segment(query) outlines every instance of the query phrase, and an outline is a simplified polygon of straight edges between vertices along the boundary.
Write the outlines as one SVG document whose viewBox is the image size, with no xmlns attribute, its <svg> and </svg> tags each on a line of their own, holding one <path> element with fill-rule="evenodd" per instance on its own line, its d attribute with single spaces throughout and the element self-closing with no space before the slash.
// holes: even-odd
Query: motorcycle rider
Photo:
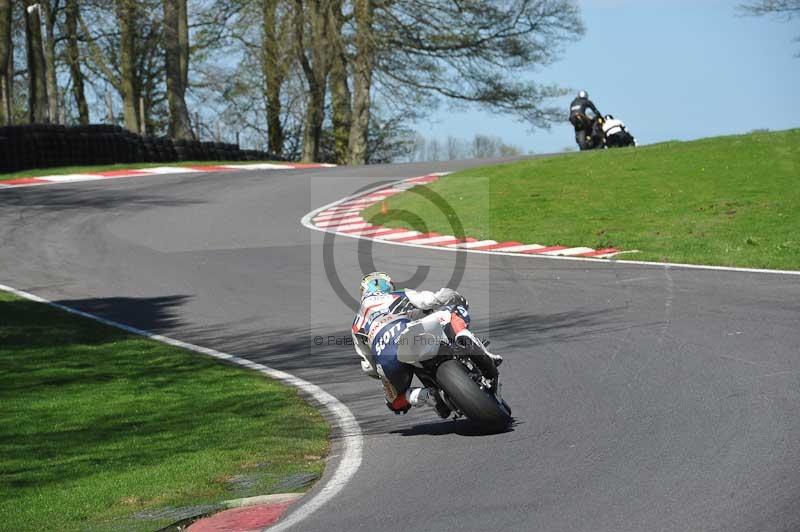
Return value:
<svg viewBox="0 0 800 532">
<path fill-rule="evenodd" d="M 603 130 L 606 141 L 606 145 L 610 148 L 618 147 L 635 146 L 636 142 L 635 138 L 628 132 L 626 127 L 623 122 L 615 118 L 611 115 L 604 116 Z"/>
<path fill-rule="evenodd" d="M 433 405 L 441 418 L 448 418 L 450 411 L 435 388 L 410 387 L 414 374 L 412 367 L 399 361 L 397 357 L 398 340 L 400 335 L 413 320 L 430 319 L 447 320 L 444 329 L 449 340 L 464 349 L 485 354 L 498 366 L 503 358 L 488 352 L 482 342 L 476 338 L 468 328 L 470 321 L 467 300 L 451 288 L 443 288 L 436 292 L 407 289 L 396 292 L 390 276 L 382 272 L 373 272 L 365 275 L 360 284 L 361 304 L 353 322 L 352 331 L 355 351 L 361 359 L 362 371 L 367 375 L 382 381 L 388 408 L 397 414 L 406 413 L 412 406 Z M 445 311 L 432 313 L 435 309 Z"/>
<path fill-rule="evenodd" d="M 569 120 L 575 130 L 575 139 L 581 151 L 593 149 L 602 143 L 602 138 L 596 130 L 597 124 L 597 118 L 602 116 L 594 104 L 589 98 L 588 94 L 585 90 L 581 90 L 570 105 L 570 111 Z"/>
</svg>

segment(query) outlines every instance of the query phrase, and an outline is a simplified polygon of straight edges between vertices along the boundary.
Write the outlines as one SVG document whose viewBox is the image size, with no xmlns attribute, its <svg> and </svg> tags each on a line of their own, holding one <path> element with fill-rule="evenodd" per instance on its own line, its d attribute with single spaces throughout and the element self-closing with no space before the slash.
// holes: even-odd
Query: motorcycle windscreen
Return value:
<svg viewBox="0 0 800 532">
<path fill-rule="evenodd" d="M 439 321 L 431 316 L 429 316 L 420 320 L 410 323 L 406 330 L 398 337 L 398 344 L 397 357 L 400 362 L 414 364 L 437 356 L 442 342 L 447 342 L 447 338 Z"/>
</svg>

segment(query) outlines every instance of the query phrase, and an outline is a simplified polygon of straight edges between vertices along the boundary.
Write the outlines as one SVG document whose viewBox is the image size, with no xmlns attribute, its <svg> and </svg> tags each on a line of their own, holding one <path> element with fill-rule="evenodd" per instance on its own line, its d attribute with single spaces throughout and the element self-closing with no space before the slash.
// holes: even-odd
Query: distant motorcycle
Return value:
<svg viewBox="0 0 800 532">
<path fill-rule="evenodd" d="M 623 122 L 614 118 L 612 115 L 606 115 L 602 120 L 601 126 L 603 134 L 604 143 L 605 147 L 610 148 L 636 146 L 636 141 L 630 132 L 628 132 Z"/>
<path fill-rule="evenodd" d="M 441 389 L 441 399 L 458 417 L 463 416 L 484 427 L 492 429 L 501 429 L 512 423 L 511 409 L 502 397 L 498 370 L 493 361 L 480 350 L 449 342 L 443 324 L 450 320 L 450 311 L 438 311 L 444 313 L 442 320 L 420 320 L 410 323 L 398 340 L 398 360 L 414 367 L 415 374 L 424 386 Z"/>
<path fill-rule="evenodd" d="M 583 131 L 585 136 L 578 142 L 581 151 L 597 149 L 626 147 L 631 146 L 636 146 L 636 140 L 621 121 L 616 119 L 612 115 L 598 116 L 593 118 L 585 117 L 585 115 L 577 122 L 576 131 Z"/>
</svg>

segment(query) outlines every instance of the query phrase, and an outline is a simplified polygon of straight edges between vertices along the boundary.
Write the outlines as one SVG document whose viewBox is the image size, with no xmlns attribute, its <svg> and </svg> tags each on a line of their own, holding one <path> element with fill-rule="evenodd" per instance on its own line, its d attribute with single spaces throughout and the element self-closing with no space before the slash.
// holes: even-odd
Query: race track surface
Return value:
<svg viewBox="0 0 800 532">
<path fill-rule="evenodd" d="M 475 163 L 440 164 L 149 177 L 0 191 L 0 282 L 107 318 L 255 360 L 317 383 L 347 404 L 359 419 L 365 436 L 364 463 L 340 496 L 294 528 L 303 531 L 470 531 L 475 530 L 608 531 L 797 531 L 800 525 L 800 278 L 793 276 L 627 265 L 622 262 L 577 262 L 536 258 L 457 254 L 336 238 L 324 244 L 325 234 L 301 227 L 300 218 L 315 208 L 382 180 L 416 176 Z M 518 421 L 509 433 L 478 435 L 463 423 L 438 420 L 430 410 L 395 417 L 385 408 L 379 383 L 362 377 L 352 349 L 326 337 L 348 338 L 352 311 L 333 288 L 337 278 L 353 297 L 362 273 L 372 263 L 401 280 L 435 289 L 452 279 L 470 301 L 475 331 L 492 341 L 491 349 L 504 355 L 504 393 Z M 412 279 L 418 266 L 430 267 Z M 322 257 L 329 252 L 327 273 Z"/>
</svg>

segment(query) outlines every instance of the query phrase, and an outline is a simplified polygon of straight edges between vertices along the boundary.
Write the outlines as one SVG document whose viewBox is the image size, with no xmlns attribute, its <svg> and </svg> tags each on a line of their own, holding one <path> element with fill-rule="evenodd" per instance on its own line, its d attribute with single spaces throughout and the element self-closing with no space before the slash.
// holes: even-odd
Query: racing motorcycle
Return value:
<svg viewBox="0 0 800 532">
<path fill-rule="evenodd" d="M 622 121 L 616 119 L 611 115 L 607 115 L 599 120 L 602 131 L 605 147 L 610 148 L 621 147 L 636 146 L 636 139 L 630 134 Z"/>
<path fill-rule="evenodd" d="M 492 429 L 502 429 L 512 422 L 511 409 L 502 397 L 498 370 L 493 361 L 478 347 L 449 342 L 441 320 L 419 320 L 410 324 L 398 339 L 398 360 L 413 367 L 415 374 L 424 386 L 440 389 L 440 399 L 453 411 L 455 417 L 464 417 L 484 427 Z"/>
<path fill-rule="evenodd" d="M 580 131 L 585 131 L 586 141 L 585 146 L 581 146 L 581 150 L 590 150 L 621 147 L 636 146 L 636 140 L 621 121 L 616 119 L 611 115 L 599 116 L 591 118 L 581 114 L 575 126 Z M 591 123 L 590 128 L 582 125 L 587 123 Z"/>
</svg>

